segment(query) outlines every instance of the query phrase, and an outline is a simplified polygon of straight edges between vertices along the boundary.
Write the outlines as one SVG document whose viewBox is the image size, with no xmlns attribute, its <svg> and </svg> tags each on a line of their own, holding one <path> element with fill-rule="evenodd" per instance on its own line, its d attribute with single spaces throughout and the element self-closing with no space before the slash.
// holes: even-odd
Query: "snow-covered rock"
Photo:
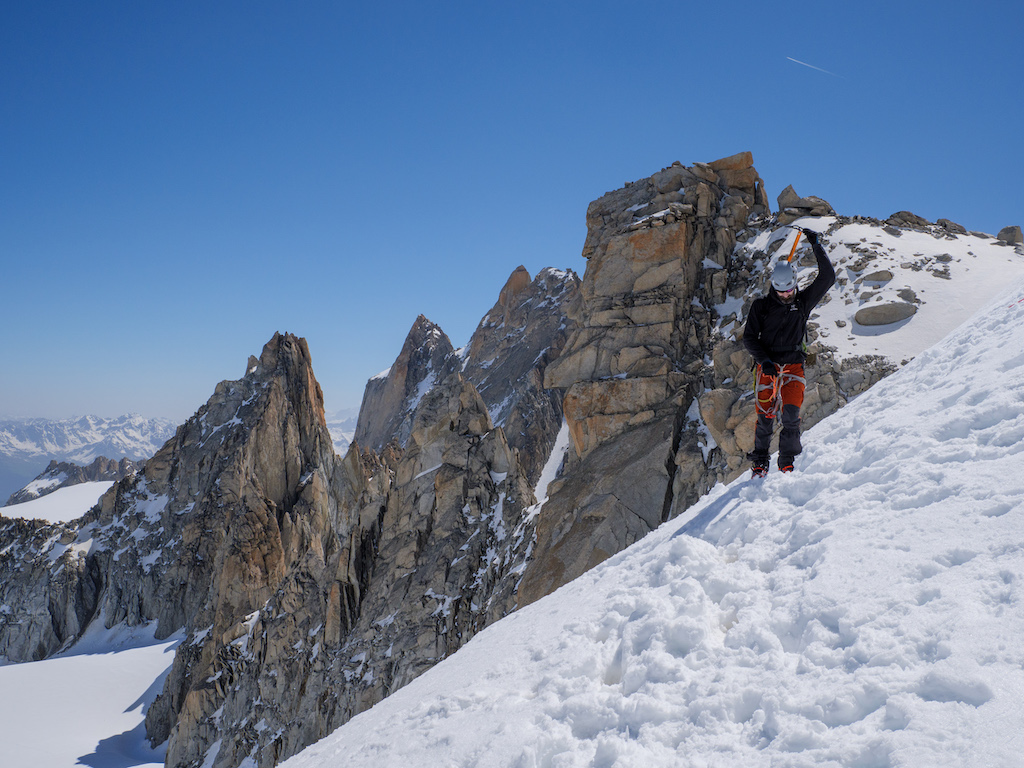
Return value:
<svg viewBox="0 0 1024 768">
<path fill-rule="evenodd" d="M 22 419 L 0 421 L 0 455 L 42 457 L 88 463 L 100 456 L 125 457 L 135 460 L 145 460 L 154 454 L 174 433 L 176 424 L 169 419 L 147 419 L 134 414 L 113 418 L 91 416 L 62 420 Z"/>
</svg>

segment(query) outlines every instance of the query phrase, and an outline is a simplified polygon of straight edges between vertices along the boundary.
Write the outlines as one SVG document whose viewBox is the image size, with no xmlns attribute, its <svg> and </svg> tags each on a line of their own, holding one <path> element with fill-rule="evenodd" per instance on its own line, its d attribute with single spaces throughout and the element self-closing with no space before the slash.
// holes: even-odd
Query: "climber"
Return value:
<svg viewBox="0 0 1024 768">
<path fill-rule="evenodd" d="M 754 449 L 747 457 L 752 461 L 754 476 L 762 477 L 768 472 L 771 440 L 779 401 L 781 401 L 781 431 L 779 443 L 778 468 L 784 472 L 792 472 L 795 458 L 802 450 L 800 435 L 800 410 L 803 403 L 805 387 L 804 363 L 806 358 L 804 339 L 810 314 L 836 280 L 834 268 L 819 242 L 818 232 L 801 228 L 816 257 L 818 273 L 812 283 L 804 289 L 798 289 L 796 270 L 789 260 L 779 260 L 772 272 L 770 293 L 752 302 L 743 335 L 744 346 L 756 362 L 755 377 L 756 423 Z"/>
</svg>

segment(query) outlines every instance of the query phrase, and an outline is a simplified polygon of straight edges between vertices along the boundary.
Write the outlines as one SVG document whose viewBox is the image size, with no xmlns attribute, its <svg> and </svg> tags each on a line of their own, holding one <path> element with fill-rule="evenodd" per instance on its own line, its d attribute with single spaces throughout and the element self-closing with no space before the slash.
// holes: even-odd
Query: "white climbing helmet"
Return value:
<svg viewBox="0 0 1024 768">
<path fill-rule="evenodd" d="M 792 290 L 797 287 L 797 279 L 796 272 L 791 263 L 783 261 L 778 263 L 773 269 L 771 279 L 772 286 L 778 291 L 782 292 Z"/>
</svg>

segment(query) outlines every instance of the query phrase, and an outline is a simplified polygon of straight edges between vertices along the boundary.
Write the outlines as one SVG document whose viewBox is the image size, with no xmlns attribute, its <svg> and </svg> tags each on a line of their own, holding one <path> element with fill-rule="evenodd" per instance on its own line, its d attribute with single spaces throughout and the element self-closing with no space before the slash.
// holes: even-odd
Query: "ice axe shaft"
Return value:
<svg viewBox="0 0 1024 768">
<path fill-rule="evenodd" d="M 791 263 L 794 258 L 800 239 L 802 234 L 802 230 L 797 229 L 797 234 L 786 261 Z"/>
</svg>

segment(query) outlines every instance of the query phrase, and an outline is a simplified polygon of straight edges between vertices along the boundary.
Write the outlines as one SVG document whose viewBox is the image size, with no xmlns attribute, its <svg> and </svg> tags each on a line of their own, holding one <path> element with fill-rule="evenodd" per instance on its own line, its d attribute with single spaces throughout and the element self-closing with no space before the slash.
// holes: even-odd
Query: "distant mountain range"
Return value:
<svg viewBox="0 0 1024 768">
<path fill-rule="evenodd" d="M 113 418 L 87 416 L 58 420 L 36 418 L 0 420 L 0 498 L 6 498 L 37 476 L 54 460 L 87 464 L 102 456 L 117 460 L 123 458 L 139 461 L 147 460 L 174 434 L 177 424 L 169 419 L 146 419 L 134 413 Z"/>
<path fill-rule="evenodd" d="M 359 408 L 349 408 L 332 413 L 326 414 L 326 423 L 336 452 L 340 455 L 345 456 L 354 437 L 359 414 Z"/>
</svg>

